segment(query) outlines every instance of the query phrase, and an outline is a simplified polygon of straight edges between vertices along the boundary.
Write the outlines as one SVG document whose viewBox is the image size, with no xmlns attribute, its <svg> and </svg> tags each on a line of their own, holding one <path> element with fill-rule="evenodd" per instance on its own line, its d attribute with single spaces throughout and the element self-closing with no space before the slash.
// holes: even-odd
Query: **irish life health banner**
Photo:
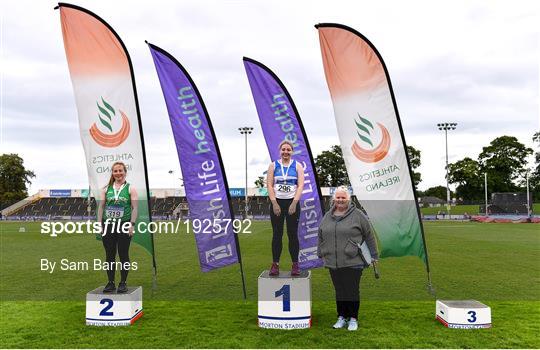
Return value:
<svg viewBox="0 0 540 350">
<path fill-rule="evenodd" d="M 356 196 L 366 211 L 378 237 L 381 257 L 414 255 L 422 258 L 427 264 L 427 257 L 422 227 L 419 216 L 403 134 L 388 74 L 381 57 L 372 44 L 358 32 L 345 26 L 336 24 L 321 24 L 316 26 L 318 30 L 325 74 L 333 103 L 336 122 L 344 158 L 350 180 Z"/>
<path fill-rule="evenodd" d="M 297 160 L 304 168 L 305 178 L 304 187 L 300 201 L 301 212 L 299 220 L 298 235 L 300 247 L 299 256 L 299 264 L 301 269 L 309 269 L 322 266 L 322 260 L 317 257 L 318 228 L 323 215 L 322 196 L 317 181 L 314 162 L 301 120 L 293 101 L 284 85 L 272 71 L 259 62 L 248 58 L 244 58 L 244 64 L 250 85 L 269 153 L 272 160 L 279 159 L 280 155 L 278 148 L 280 143 L 286 139 L 294 145 L 294 149 L 292 158 Z"/>
<path fill-rule="evenodd" d="M 79 119 L 80 132 L 85 153 L 91 192 L 96 199 L 100 199 L 100 191 L 106 186 L 111 175 L 111 165 L 117 161 L 125 162 L 127 169 L 127 181 L 138 191 L 138 222 L 150 220 L 148 206 L 148 186 L 142 132 L 132 67 L 128 52 L 120 38 L 106 22 L 88 10 L 72 5 L 61 3 L 59 5 L 65 50 L 75 96 Z M 149 233 L 135 232 L 133 240 L 141 245 L 152 254 L 154 253 L 152 237 Z"/>
<path fill-rule="evenodd" d="M 150 49 L 158 75 L 165 100 L 180 162 L 186 194 L 190 211 L 190 220 L 200 220 L 202 229 L 210 224 L 210 229 L 194 232 L 196 240 L 201 268 L 204 272 L 239 262 L 236 237 L 233 231 L 232 216 L 228 187 L 217 144 L 209 117 L 200 95 L 194 83 L 188 73 L 174 57 L 155 45 L 149 44 Z"/>
</svg>

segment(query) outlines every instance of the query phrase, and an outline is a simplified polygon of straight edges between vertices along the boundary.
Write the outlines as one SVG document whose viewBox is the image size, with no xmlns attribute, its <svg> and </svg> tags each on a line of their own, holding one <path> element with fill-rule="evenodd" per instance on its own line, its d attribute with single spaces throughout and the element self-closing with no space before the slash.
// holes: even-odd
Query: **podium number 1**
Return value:
<svg viewBox="0 0 540 350">
<path fill-rule="evenodd" d="M 100 302 L 100 304 L 107 304 L 101 311 L 99 315 L 102 316 L 113 316 L 113 312 L 107 311 L 110 310 L 112 308 L 113 304 L 113 300 L 109 299 L 102 299 Z"/>
<path fill-rule="evenodd" d="M 290 285 L 283 285 L 283 287 L 275 292 L 275 296 L 276 298 L 282 295 L 283 295 L 283 311 L 286 312 L 290 312 Z"/>
</svg>

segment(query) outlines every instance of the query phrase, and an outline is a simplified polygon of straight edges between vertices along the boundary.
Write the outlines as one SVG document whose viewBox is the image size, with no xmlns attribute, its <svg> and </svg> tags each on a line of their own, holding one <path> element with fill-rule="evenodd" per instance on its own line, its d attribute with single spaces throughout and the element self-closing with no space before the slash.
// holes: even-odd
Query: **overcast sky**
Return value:
<svg viewBox="0 0 540 350">
<path fill-rule="evenodd" d="M 435 127 L 438 122 L 458 122 L 458 129 L 449 133 L 448 142 L 450 163 L 468 156 L 475 158 L 496 136 L 511 135 L 532 148 L 532 134 L 540 128 L 539 106 L 540 22 L 538 1 L 262 1 L 120 1 L 82 0 L 74 3 L 95 12 L 110 24 L 124 41 L 133 61 L 146 147 L 151 188 L 178 187 L 181 174 L 165 104 L 152 59 L 144 40 L 158 45 L 176 57 L 189 72 L 201 92 L 214 126 L 231 188 L 244 186 L 244 141 L 237 129 L 242 126 L 253 126 L 255 130 L 248 140 L 249 184 L 262 174 L 270 162 L 242 61 L 243 56 L 254 58 L 271 68 L 286 85 L 302 118 L 314 156 L 339 142 L 330 98 L 325 80 L 315 24 L 323 22 L 343 23 L 361 32 L 377 47 L 387 65 L 394 89 L 407 143 L 422 152 L 422 189 L 444 183 L 445 135 Z M 44 188 L 86 188 L 88 184 L 73 92 L 64 50 L 58 11 L 54 11 L 55 1 L 1 1 L 1 153 L 17 153 L 23 157 L 26 167 L 37 173 L 29 193 Z"/>
</svg>

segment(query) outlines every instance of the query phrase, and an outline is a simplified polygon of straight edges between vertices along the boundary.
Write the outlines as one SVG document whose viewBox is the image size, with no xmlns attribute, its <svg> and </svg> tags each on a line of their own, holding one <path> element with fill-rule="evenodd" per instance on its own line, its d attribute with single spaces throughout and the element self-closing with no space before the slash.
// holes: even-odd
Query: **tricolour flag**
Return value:
<svg viewBox="0 0 540 350">
<path fill-rule="evenodd" d="M 204 272 L 239 262 L 243 281 L 243 275 L 238 240 L 233 228 L 232 220 L 234 219 L 229 190 L 221 157 L 212 125 L 202 98 L 196 86 L 186 70 L 171 54 L 154 45 L 148 44 L 153 58 L 165 100 L 182 172 L 190 213 L 190 220 L 197 220 L 201 229 L 195 235 L 201 269 Z"/>
<path fill-rule="evenodd" d="M 365 210 L 376 232 L 382 257 L 416 255 L 425 261 L 429 271 L 426 248 L 420 214 L 412 181 L 411 171 L 403 132 L 388 72 L 380 55 L 373 45 L 363 35 L 348 27 L 337 24 L 320 24 L 315 26 L 318 30 L 325 74 L 333 103 L 336 122 L 344 158 L 348 173 L 355 195 Z"/>
<path fill-rule="evenodd" d="M 301 210 L 299 219 L 298 234 L 300 248 L 298 261 L 301 269 L 309 269 L 322 266 L 322 260 L 317 257 L 318 228 L 324 212 L 322 201 L 322 197 L 315 170 L 315 166 L 306 134 L 298 112 L 294 103 L 285 86 L 275 74 L 267 67 L 261 63 L 252 59 L 244 57 L 244 64 L 267 146 L 271 159 L 275 160 L 280 158 L 279 145 L 284 140 L 290 141 L 294 146 L 292 158 L 298 161 L 304 168 L 304 187 L 300 201 Z"/>
<path fill-rule="evenodd" d="M 66 55 L 74 92 L 79 118 L 80 132 L 85 153 L 91 192 L 95 198 L 100 198 L 100 191 L 106 186 L 111 175 L 111 165 L 118 160 L 127 165 L 127 180 L 138 192 L 138 222 L 150 222 L 148 181 L 142 129 L 131 60 L 124 44 L 116 32 L 105 21 L 95 14 L 83 8 L 71 4 L 59 3 L 62 30 Z M 151 234 L 136 231 L 133 240 L 142 246 L 154 256 L 153 238 Z"/>
</svg>

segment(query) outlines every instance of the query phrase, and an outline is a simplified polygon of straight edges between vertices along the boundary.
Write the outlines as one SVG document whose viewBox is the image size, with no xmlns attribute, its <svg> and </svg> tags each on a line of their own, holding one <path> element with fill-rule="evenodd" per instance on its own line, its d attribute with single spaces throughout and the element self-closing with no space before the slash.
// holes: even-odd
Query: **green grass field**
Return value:
<svg viewBox="0 0 540 350">
<path fill-rule="evenodd" d="M 269 222 L 255 222 L 252 227 L 253 233 L 240 235 L 248 295 L 248 301 L 243 301 L 238 265 L 207 273 L 200 273 L 193 234 L 163 234 L 155 236 L 158 271 L 158 289 L 152 292 L 151 258 L 140 246 L 132 245 L 131 258 L 139 263 L 139 269 L 130 275 L 129 284 L 143 286 L 145 315 L 131 327 L 107 328 L 85 326 L 85 293 L 106 282 L 104 271 L 56 271 L 52 274 L 40 271 L 40 259 L 90 261 L 103 255 L 101 244 L 93 236 L 85 234 L 61 235 L 55 238 L 40 234 L 38 223 L 1 223 L 0 288 L 0 348 L 32 347 L 43 348 L 169 348 L 186 347 L 209 348 L 237 347 L 244 348 L 411 348 L 540 348 L 540 226 L 533 224 L 490 224 L 451 222 L 426 222 L 425 227 L 433 281 L 439 299 L 476 299 L 491 306 L 493 328 L 474 330 L 447 329 L 434 320 L 435 300 L 426 291 L 425 265 L 416 257 L 383 259 L 380 264 L 381 280 L 375 280 L 371 271 L 366 271 L 362 280 L 362 298 L 359 332 L 330 329 L 336 317 L 331 283 L 327 270 L 317 269 L 312 272 L 312 305 L 313 327 L 308 330 L 284 331 L 258 329 L 257 324 L 257 276 L 269 265 L 271 258 L 270 245 L 271 231 Z M 282 260 L 283 269 L 289 266 L 287 253 Z M 26 227 L 26 233 L 19 233 L 20 227 Z"/>
<path fill-rule="evenodd" d="M 467 213 L 470 215 L 478 215 L 480 206 L 478 205 L 459 205 L 451 207 L 451 214 L 460 215 Z M 421 208 L 421 212 L 426 215 L 432 215 L 436 214 L 440 211 L 446 211 L 446 206 L 439 207 L 429 207 Z M 536 214 L 540 213 L 540 203 L 533 203 L 533 212 Z"/>
<path fill-rule="evenodd" d="M 451 214 L 457 215 L 461 215 L 467 213 L 471 215 L 475 215 L 479 214 L 479 205 L 458 205 L 451 207 Z M 427 207 L 421 208 L 422 214 L 429 215 L 436 215 L 439 211 L 444 212 L 446 211 L 446 206 L 442 206 L 440 207 Z"/>
</svg>

